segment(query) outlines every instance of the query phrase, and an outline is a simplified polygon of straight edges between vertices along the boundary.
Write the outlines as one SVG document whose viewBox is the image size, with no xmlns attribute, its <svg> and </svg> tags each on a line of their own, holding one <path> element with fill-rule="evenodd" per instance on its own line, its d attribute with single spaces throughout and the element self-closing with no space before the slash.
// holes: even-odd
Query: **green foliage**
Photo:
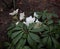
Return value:
<svg viewBox="0 0 60 49">
<path fill-rule="evenodd" d="M 31 25 L 27 26 L 22 22 L 18 22 L 20 23 L 18 25 L 14 25 L 16 24 L 10 26 L 8 29 L 8 35 L 12 40 L 8 48 L 9 49 L 60 49 L 59 45 L 60 47 L 60 44 L 58 40 L 60 37 L 60 21 L 59 21 L 56 23 L 55 24 L 52 18 L 53 15 L 56 19 L 57 17 L 56 13 L 55 15 L 51 13 L 47 13 L 47 11 L 41 11 L 43 12 L 38 12 L 36 13 L 40 16 L 37 17 L 38 19 L 42 17 L 42 21 L 43 19 L 42 24 L 43 25 L 38 26 L 40 27 L 35 28 L 36 23 L 35 22 L 30 24 Z"/>
</svg>

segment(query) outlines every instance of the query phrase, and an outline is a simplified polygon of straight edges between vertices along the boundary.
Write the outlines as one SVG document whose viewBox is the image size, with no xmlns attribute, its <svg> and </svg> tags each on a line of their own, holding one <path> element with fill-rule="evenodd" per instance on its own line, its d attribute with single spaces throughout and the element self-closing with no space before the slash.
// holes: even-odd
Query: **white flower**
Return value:
<svg viewBox="0 0 60 49">
<path fill-rule="evenodd" d="M 20 13 L 20 20 L 22 20 L 26 17 L 23 16 L 25 16 L 24 12 L 22 13 Z"/>
<path fill-rule="evenodd" d="M 19 21 L 15 23 L 17 24 L 15 25 L 18 25 Z"/>
<path fill-rule="evenodd" d="M 35 21 L 35 17 L 31 18 L 33 17 L 31 16 L 26 18 L 26 22 L 22 22 L 25 24 L 28 26 L 29 26 L 29 24 L 34 22 Z"/>
<path fill-rule="evenodd" d="M 37 17 L 38 17 L 38 16 L 36 12 L 34 12 L 34 16 Z"/>
<path fill-rule="evenodd" d="M 40 22 L 37 18 L 36 22 Z"/>
<path fill-rule="evenodd" d="M 17 14 L 19 9 L 14 10 L 11 14 L 10 12 L 9 15 L 13 15 Z"/>
</svg>

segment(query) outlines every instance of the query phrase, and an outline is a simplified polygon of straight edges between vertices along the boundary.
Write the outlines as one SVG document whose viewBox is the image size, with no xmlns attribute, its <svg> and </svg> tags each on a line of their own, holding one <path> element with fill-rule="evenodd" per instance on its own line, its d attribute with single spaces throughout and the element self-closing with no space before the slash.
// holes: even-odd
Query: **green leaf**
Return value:
<svg viewBox="0 0 60 49">
<path fill-rule="evenodd" d="M 29 34 L 24 34 L 22 38 L 26 39 L 28 35 Z"/>
<path fill-rule="evenodd" d="M 47 41 L 47 44 L 50 49 L 52 45 L 52 41 L 50 37 L 49 37 Z"/>
<path fill-rule="evenodd" d="M 11 30 L 13 31 L 20 30 L 22 28 L 18 27 L 16 27 Z"/>
<path fill-rule="evenodd" d="M 35 24 L 36 23 L 30 23 L 28 27 L 29 30 L 33 29 L 33 28 Z"/>
<path fill-rule="evenodd" d="M 56 49 L 60 49 L 60 44 L 56 39 L 52 38 L 54 45 L 54 46 Z"/>
<path fill-rule="evenodd" d="M 43 25 L 43 27 L 44 29 L 49 31 L 49 27 L 47 25 Z"/>
<path fill-rule="evenodd" d="M 12 42 L 14 46 L 19 40 L 20 40 L 24 33 L 22 31 L 19 35 L 14 38 Z"/>
<path fill-rule="evenodd" d="M 42 26 L 39 27 L 41 28 L 34 28 L 28 31 L 33 32 L 39 32 L 44 31 L 44 27 Z"/>
<path fill-rule="evenodd" d="M 43 11 L 42 19 L 45 20 L 47 17 L 47 10 Z"/>
<path fill-rule="evenodd" d="M 27 26 L 23 23 L 21 22 L 19 22 L 17 26 L 18 27 L 23 28 L 23 26 Z"/>
<path fill-rule="evenodd" d="M 53 20 L 48 20 L 47 24 L 49 25 L 53 23 Z"/>
<path fill-rule="evenodd" d="M 24 44 L 25 46 L 26 40 L 27 39 L 20 39 L 16 46 L 16 49 L 20 49 L 23 48 Z"/>
<path fill-rule="evenodd" d="M 6 49 L 14 49 L 14 47 L 9 47 Z"/>
<path fill-rule="evenodd" d="M 58 17 L 58 15 L 56 13 L 52 13 L 52 16 L 56 17 L 57 19 Z"/>
<path fill-rule="evenodd" d="M 31 33 L 29 33 L 30 37 L 36 42 L 40 42 L 40 38 L 37 34 Z"/>
<path fill-rule="evenodd" d="M 14 49 L 14 47 L 11 43 L 8 48 L 7 46 L 7 49 Z"/>
<path fill-rule="evenodd" d="M 38 17 L 38 19 L 41 18 L 41 17 L 43 13 L 41 12 L 36 12 L 38 15 L 37 19 Z"/>
<path fill-rule="evenodd" d="M 47 45 L 47 48 L 51 49 L 52 45 L 52 41 L 50 37 L 44 37 L 42 40 L 44 45 Z"/>
<path fill-rule="evenodd" d="M 50 32 L 52 32 L 54 27 L 53 26 L 49 26 L 50 30 Z"/>
<path fill-rule="evenodd" d="M 49 21 L 52 17 L 52 14 L 51 13 L 47 13 L 47 18 Z"/>
<path fill-rule="evenodd" d="M 27 26 L 23 23 L 20 22 L 16 27 L 19 27 L 20 29 L 20 31 L 25 31 L 23 32 L 27 31 Z"/>
<path fill-rule="evenodd" d="M 8 31 L 8 36 L 11 37 L 12 33 L 21 29 L 19 27 L 15 27 L 11 29 L 9 30 Z"/>
<path fill-rule="evenodd" d="M 8 33 L 12 33 L 16 31 L 20 31 L 22 29 L 20 27 L 16 27 L 8 31 Z"/>
<path fill-rule="evenodd" d="M 49 37 L 44 37 L 42 40 L 42 41 L 44 45 L 47 44 L 48 38 Z"/>
<path fill-rule="evenodd" d="M 43 37 L 47 37 L 49 32 L 50 31 L 44 31 L 41 36 Z"/>
<path fill-rule="evenodd" d="M 8 30 L 8 37 L 11 37 L 12 31 L 11 29 L 9 32 Z"/>
<path fill-rule="evenodd" d="M 60 19 L 58 22 L 60 26 Z"/>
<path fill-rule="evenodd" d="M 32 49 L 28 46 L 24 46 L 24 48 L 22 49 Z"/>
<path fill-rule="evenodd" d="M 32 32 L 39 32 L 43 31 L 43 29 L 37 28 L 38 29 L 29 30 Z"/>
<path fill-rule="evenodd" d="M 36 45 L 36 43 L 30 36 L 29 34 L 27 40 L 30 46 L 35 47 Z"/>
<path fill-rule="evenodd" d="M 11 34 L 11 38 L 13 39 L 14 38 L 22 32 L 23 31 L 17 31 L 19 32 L 15 32 Z"/>
<path fill-rule="evenodd" d="M 47 14 L 43 13 L 42 19 L 45 20 L 47 16 L 45 15 Z"/>
<path fill-rule="evenodd" d="M 8 28 L 7 30 L 10 30 L 14 28 L 15 26 L 15 24 L 11 24 Z"/>
</svg>

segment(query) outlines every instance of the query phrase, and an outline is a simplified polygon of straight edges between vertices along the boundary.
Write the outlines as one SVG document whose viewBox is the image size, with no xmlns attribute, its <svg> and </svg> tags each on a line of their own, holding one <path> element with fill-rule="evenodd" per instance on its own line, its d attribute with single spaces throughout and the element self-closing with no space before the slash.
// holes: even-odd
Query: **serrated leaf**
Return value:
<svg viewBox="0 0 60 49">
<path fill-rule="evenodd" d="M 22 28 L 18 27 L 16 27 L 11 30 L 13 31 L 20 30 Z"/>
<path fill-rule="evenodd" d="M 53 20 L 48 20 L 47 24 L 49 25 L 53 23 Z"/>
<path fill-rule="evenodd" d="M 12 40 L 14 38 L 22 32 L 23 31 L 18 31 L 13 33 L 12 32 L 11 36 Z"/>
<path fill-rule="evenodd" d="M 44 14 L 43 13 L 42 19 L 45 20 L 47 16 Z"/>
<path fill-rule="evenodd" d="M 41 12 L 35 12 L 39 15 L 38 16 L 37 18 L 41 18 L 41 17 L 43 13 Z"/>
<path fill-rule="evenodd" d="M 15 24 L 11 24 L 8 28 L 7 30 L 13 29 L 15 26 Z"/>
<path fill-rule="evenodd" d="M 43 25 L 43 27 L 44 29 L 49 31 L 49 27 L 47 25 Z"/>
<path fill-rule="evenodd" d="M 21 30 L 21 28 L 17 27 L 14 28 L 8 31 L 8 36 L 11 37 L 11 35 L 15 32 L 17 32 Z"/>
<path fill-rule="evenodd" d="M 16 46 L 16 49 L 20 49 L 23 48 L 24 44 L 25 46 L 26 40 L 27 39 L 20 39 Z"/>
<path fill-rule="evenodd" d="M 28 29 L 30 30 L 34 27 L 35 23 L 31 23 L 30 25 L 29 23 Z"/>
<path fill-rule="evenodd" d="M 19 31 L 22 29 L 20 27 L 16 27 L 8 31 L 9 32 L 14 33 L 12 32 Z"/>
<path fill-rule="evenodd" d="M 18 36 L 14 38 L 12 42 L 14 46 L 19 40 L 20 40 L 24 33 L 22 31 Z"/>
<path fill-rule="evenodd" d="M 47 44 L 48 37 L 44 37 L 42 40 L 42 41 L 44 45 Z"/>
<path fill-rule="evenodd" d="M 44 27 L 42 26 L 39 27 L 41 28 L 34 28 L 28 31 L 35 32 L 39 32 L 44 31 Z"/>
<path fill-rule="evenodd" d="M 36 43 L 30 36 L 29 34 L 27 40 L 29 45 L 33 47 L 37 46 L 36 45 Z"/>
<path fill-rule="evenodd" d="M 49 21 L 52 17 L 52 14 L 51 13 L 47 13 L 47 18 Z"/>
<path fill-rule="evenodd" d="M 22 38 L 26 39 L 28 35 L 26 34 L 24 34 Z"/>
<path fill-rule="evenodd" d="M 47 17 L 47 10 L 43 11 L 42 19 L 45 20 Z"/>
<path fill-rule="evenodd" d="M 47 48 L 51 49 L 52 45 L 52 39 L 49 37 L 44 37 L 43 40 L 42 40 L 44 45 L 47 45 Z"/>
<path fill-rule="evenodd" d="M 49 26 L 50 30 L 50 32 L 53 31 L 53 26 Z"/>
<path fill-rule="evenodd" d="M 49 32 L 50 31 L 44 31 L 41 36 L 43 37 L 47 37 Z"/>
<path fill-rule="evenodd" d="M 30 37 L 36 42 L 40 42 L 40 38 L 37 34 L 31 33 L 29 33 Z"/>
<path fill-rule="evenodd" d="M 57 49 L 60 49 L 60 44 L 57 40 L 52 37 L 53 43 L 54 43 L 54 47 Z"/>
<path fill-rule="evenodd" d="M 21 28 L 22 28 L 25 24 L 21 22 L 19 22 L 17 26 Z"/>
<path fill-rule="evenodd" d="M 14 49 L 14 46 L 10 44 L 8 48 L 6 49 Z"/>
<path fill-rule="evenodd" d="M 50 49 L 52 45 L 52 41 L 50 37 L 47 39 L 47 44 Z"/>
<path fill-rule="evenodd" d="M 43 31 L 42 27 L 40 30 L 40 28 L 36 28 L 38 29 L 33 29 L 28 31 L 33 32 L 39 32 Z"/>
<path fill-rule="evenodd" d="M 27 31 L 27 26 L 23 23 L 20 22 L 16 27 L 19 27 L 21 29 L 19 30 L 26 31 Z"/>
<path fill-rule="evenodd" d="M 9 32 L 8 30 L 8 37 L 11 37 L 12 31 L 11 29 Z"/>
</svg>

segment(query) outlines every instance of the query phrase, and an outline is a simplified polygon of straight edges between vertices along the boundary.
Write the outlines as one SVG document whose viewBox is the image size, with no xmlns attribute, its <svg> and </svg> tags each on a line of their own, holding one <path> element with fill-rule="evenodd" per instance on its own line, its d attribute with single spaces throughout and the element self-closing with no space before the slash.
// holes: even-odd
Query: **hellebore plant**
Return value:
<svg viewBox="0 0 60 49">
<path fill-rule="evenodd" d="M 25 19 L 27 21 L 19 22 L 18 22 L 16 26 L 16 23 L 11 25 L 8 29 L 8 35 L 10 39 L 11 37 L 11 40 L 8 46 L 8 49 L 60 49 L 60 41 L 59 43 L 60 35 L 60 27 L 59 29 L 60 25 L 59 22 L 60 20 L 57 21 L 57 23 L 54 23 L 54 19 L 53 21 L 52 16 L 55 16 L 53 17 L 57 19 L 58 18 L 56 14 L 48 13 L 47 12 L 46 10 L 41 12 L 36 12 L 34 13 L 34 17 L 30 16 L 25 18 L 27 19 Z M 24 14 L 23 15 L 20 19 L 24 19 Z M 43 21 L 40 21 L 41 20 Z"/>
</svg>

